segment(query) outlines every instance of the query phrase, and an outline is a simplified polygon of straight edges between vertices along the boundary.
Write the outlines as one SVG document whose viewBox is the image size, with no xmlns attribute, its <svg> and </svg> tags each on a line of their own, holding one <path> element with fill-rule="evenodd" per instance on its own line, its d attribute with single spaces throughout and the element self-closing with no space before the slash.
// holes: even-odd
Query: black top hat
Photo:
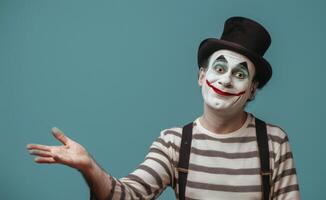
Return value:
<svg viewBox="0 0 326 200">
<path fill-rule="evenodd" d="M 198 63 L 199 67 L 206 67 L 206 63 L 209 56 L 218 50 L 225 49 L 234 51 L 239 53 L 247 57 L 252 61 L 255 66 L 256 72 L 256 77 L 259 83 L 258 88 L 261 88 L 268 82 L 272 75 L 272 69 L 268 61 L 263 58 L 264 54 L 270 45 L 271 43 L 271 38 L 269 34 L 265 28 L 259 23 L 247 18 L 241 17 L 232 17 L 227 19 L 224 26 L 224 30 L 221 39 L 210 38 L 203 40 L 199 46 L 198 53 Z"/>
</svg>

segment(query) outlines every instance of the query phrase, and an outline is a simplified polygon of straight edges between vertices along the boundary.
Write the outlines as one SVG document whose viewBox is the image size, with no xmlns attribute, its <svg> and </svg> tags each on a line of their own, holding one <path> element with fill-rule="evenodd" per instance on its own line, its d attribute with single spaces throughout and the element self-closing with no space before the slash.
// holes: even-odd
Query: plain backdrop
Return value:
<svg viewBox="0 0 326 200">
<path fill-rule="evenodd" d="M 296 164 L 303 199 L 324 199 L 326 158 L 325 153 L 325 98 L 326 52 L 325 1 L 321 0 L 269 0 L 203 0 L 199 1 L 145 0 L 106 0 L 96 1 L 74 0 L 0 0 L 0 7 L 0 152 L 0 199 L 18 200 L 22 199 L 49 200 L 88 199 L 88 188 L 79 172 L 65 166 L 35 164 L 25 148 L 27 143 L 58 144 L 49 131 L 55 126 L 63 130 L 67 135 L 85 146 L 103 168 L 116 177 L 122 177 L 133 171 L 143 160 L 151 144 L 163 129 L 175 126 L 181 126 L 201 115 L 203 106 L 202 97 L 197 82 L 197 48 L 202 39 L 221 36 L 225 19 L 231 16 L 244 16 L 257 20 L 268 29 L 272 37 L 272 45 L 264 57 L 271 62 L 274 71 L 272 79 L 264 89 L 259 91 L 254 102 L 250 103 L 246 110 L 271 123 L 279 125 L 288 133 Z M 169 187 L 159 199 L 175 199 L 173 191 Z"/>
</svg>

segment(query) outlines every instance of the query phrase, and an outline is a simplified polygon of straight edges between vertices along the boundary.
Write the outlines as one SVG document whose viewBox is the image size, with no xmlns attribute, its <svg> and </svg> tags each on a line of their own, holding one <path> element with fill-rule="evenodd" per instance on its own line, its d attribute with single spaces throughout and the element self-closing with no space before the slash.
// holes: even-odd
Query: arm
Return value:
<svg viewBox="0 0 326 200">
<path fill-rule="evenodd" d="M 274 166 L 275 166 L 273 173 L 272 183 L 273 187 L 273 193 L 272 200 L 300 200 L 299 188 L 298 181 L 293 157 L 287 135 L 283 140 L 276 154 Z"/>
<path fill-rule="evenodd" d="M 146 157 L 143 163 L 140 164 L 137 169 L 125 177 L 118 179 L 114 177 L 110 176 L 111 183 L 111 187 L 109 197 L 106 199 L 153 199 L 157 198 L 166 187 L 174 185 L 173 182 L 174 177 L 172 155 L 175 147 L 170 139 L 171 139 L 171 135 L 167 135 L 162 133 L 160 137 L 151 145 L 149 152 Z"/>
<path fill-rule="evenodd" d="M 42 163 L 57 164 L 63 164 L 79 170 L 85 179 L 91 191 L 91 199 L 95 199 L 99 200 L 106 199 L 151 199 L 158 196 L 166 187 L 172 183 L 173 175 L 172 164 L 170 156 L 172 147 L 170 142 L 166 141 L 163 134 L 152 145 L 150 151 L 146 157 L 145 161 L 133 172 L 126 177 L 119 179 L 117 179 L 111 176 L 104 171 L 87 152 L 81 145 L 64 135 L 60 130 L 54 128 L 52 129 L 53 135 L 64 145 L 60 146 L 50 146 L 35 144 L 29 144 L 27 147 L 31 155 L 36 155 L 35 162 L 42 164 Z"/>
</svg>

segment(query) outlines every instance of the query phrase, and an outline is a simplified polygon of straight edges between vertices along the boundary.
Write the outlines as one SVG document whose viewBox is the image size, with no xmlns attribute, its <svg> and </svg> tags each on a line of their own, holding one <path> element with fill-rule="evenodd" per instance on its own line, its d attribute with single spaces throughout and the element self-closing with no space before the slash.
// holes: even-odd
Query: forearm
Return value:
<svg viewBox="0 0 326 200">
<path fill-rule="evenodd" d="M 96 200 L 103 200 L 107 198 L 108 197 L 111 190 L 111 179 L 110 179 L 108 174 L 92 159 L 92 161 L 89 167 L 80 171 L 85 179 L 91 191 L 95 196 Z"/>
<path fill-rule="evenodd" d="M 152 199 L 159 195 L 168 185 L 173 185 L 173 177 L 174 177 L 171 160 L 172 156 L 169 155 L 170 150 L 166 148 L 167 144 L 170 142 L 169 139 L 170 135 L 167 135 L 165 139 L 163 133 L 158 140 L 154 141 L 144 162 L 134 171 L 124 178 L 116 179 L 103 170 L 93 159 L 87 170 L 81 170 L 83 175 L 87 182 L 92 193 L 92 200 L 113 199 Z"/>
</svg>

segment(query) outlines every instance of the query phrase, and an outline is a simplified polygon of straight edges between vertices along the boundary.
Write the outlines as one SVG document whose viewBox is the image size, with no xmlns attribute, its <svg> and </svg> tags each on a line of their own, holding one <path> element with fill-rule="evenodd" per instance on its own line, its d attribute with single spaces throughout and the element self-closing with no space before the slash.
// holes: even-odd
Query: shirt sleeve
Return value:
<svg viewBox="0 0 326 200">
<path fill-rule="evenodd" d="M 126 199 L 154 199 L 158 197 L 164 190 L 168 185 L 173 187 L 174 183 L 174 169 L 173 155 L 172 155 L 176 147 L 171 138 L 171 134 L 165 134 L 163 130 L 160 135 L 152 144 L 146 157 L 145 158 L 144 162 L 139 165 L 137 169 L 125 177 L 118 179 L 114 177 L 109 175 L 110 180 L 111 184 L 111 190 L 107 199 L 119 200 Z M 95 196 L 91 191 L 90 200 L 96 200 Z"/>
<path fill-rule="evenodd" d="M 280 145 L 276 153 L 273 173 L 272 180 L 272 200 L 300 200 L 300 197 L 298 181 L 296 170 L 295 168 L 293 154 L 292 154 L 288 138 L 286 134 L 282 140 Z"/>
</svg>

